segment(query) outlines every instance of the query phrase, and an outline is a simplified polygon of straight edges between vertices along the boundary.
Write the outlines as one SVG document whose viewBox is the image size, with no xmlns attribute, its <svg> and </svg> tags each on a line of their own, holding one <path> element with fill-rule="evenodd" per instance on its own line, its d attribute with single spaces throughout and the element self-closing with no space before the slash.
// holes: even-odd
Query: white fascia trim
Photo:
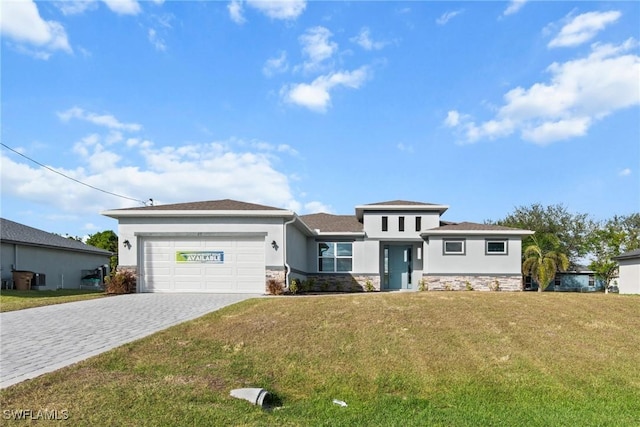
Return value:
<svg viewBox="0 0 640 427">
<path fill-rule="evenodd" d="M 448 205 L 357 205 L 355 208 L 357 218 L 362 219 L 365 211 L 373 211 L 377 212 L 384 211 L 437 211 L 441 216 L 446 210 L 450 209 Z"/>
<path fill-rule="evenodd" d="M 420 235 L 424 237 L 425 236 L 517 236 L 532 235 L 536 232 L 528 230 L 434 230 L 422 232 Z"/>
<path fill-rule="evenodd" d="M 117 219 L 125 217 L 226 217 L 277 217 L 290 218 L 296 216 L 295 212 L 287 210 L 110 210 L 101 212 L 102 215 Z"/>
<path fill-rule="evenodd" d="M 323 232 L 319 231 L 321 232 L 314 232 L 315 236 L 322 237 L 365 237 L 365 233 L 363 232 Z"/>
</svg>

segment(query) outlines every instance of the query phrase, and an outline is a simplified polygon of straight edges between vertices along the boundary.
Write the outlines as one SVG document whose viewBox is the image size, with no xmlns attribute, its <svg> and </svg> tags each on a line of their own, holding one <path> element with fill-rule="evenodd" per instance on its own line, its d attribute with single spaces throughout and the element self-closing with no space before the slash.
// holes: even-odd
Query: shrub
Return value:
<svg viewBox="0 0 640 427">
<path fill-rule="evenodd" d="M 290 293 L 295 295 L 299 290 L 299 280 L 294 278 L 291 282 L 289 286 L 289 291 Z"/>
<path fill-rule="evenodd" d="M 320 286 L 320 290 L 323 292 L 327 292 L 329 288 L 329 283 L 325 281 L 326 282 L 322 282 Z"/>
<path fill-rule="evenodd" d="M 452 291 L 453 289 L 452 285 L 450 283 L 446 283 L 444 287 L 444 290 L 448 291 Z"/>
<path fill-rule="evenodd" d="M 336 282 L 335 284 L 335 288 L 336 292 L 343 292 L 343 284 L 340 282 Z"/>
<path fill-rule="evenodd" d="M 490 290 L 493 291 L 499 291 L 501 290 L 499 281 L 496 279 L 493 283 L 489 285 Z"/>
<path fill-rule="evenodd" d="M 422 292 L 424 291 L 428 291 L 429 290 L 429 286 L 425 279 L 423 278 L 422 278 L 419 283 L 418 290 Z"/>
<path fill-rule="evenodd" d="M 375 288 L 373 285 L 372 281 L 369 279 L 367 279 L 365 283 L 365 291 L 367 292 L 371 292 L 375 290 Z"/>
<path fill-rule="evenodd" d="M 465 281 L 465 289 L 468 291 L 473 291 L 474 289 L 473 285 L 469 281 Z"/>
<path fill-rule="evenodd" d="M 284 292 L 284 287 L 281 281 L 276 279 L 269 279 L 267 283 L 267 292 L 271 295 L 280 295 Z"/>
<path fill-rule="evenodd" d="M 106 283 L 105 290 L 106 294 L 121 294 L 134 293 L 136 290 L 136 275 L 132 271 L 128 270 L 114 271 L 110 276 L 106 278 L 105 283 Z"/>
</svg>

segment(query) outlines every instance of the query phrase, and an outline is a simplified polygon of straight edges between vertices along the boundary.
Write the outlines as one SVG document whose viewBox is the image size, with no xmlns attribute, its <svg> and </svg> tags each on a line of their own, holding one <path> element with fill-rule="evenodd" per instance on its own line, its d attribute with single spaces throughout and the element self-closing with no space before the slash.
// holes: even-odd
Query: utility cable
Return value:
<svg viewBox="0 0 640 427">
<path fill-rule="evenodd" d="M 0 141 L 0 145 L 13 152 L 34 163 L 48 170 L 64 177 L 75 182 L 101 192 L 114 196 L 141 203 L 146 206 L 147 202 L 141 200 L 118 194 L 105 190 L 99 188 L 83 182 L 62 173 L 33 159 L 23 154 L 1 142 Z"/>
</svg>

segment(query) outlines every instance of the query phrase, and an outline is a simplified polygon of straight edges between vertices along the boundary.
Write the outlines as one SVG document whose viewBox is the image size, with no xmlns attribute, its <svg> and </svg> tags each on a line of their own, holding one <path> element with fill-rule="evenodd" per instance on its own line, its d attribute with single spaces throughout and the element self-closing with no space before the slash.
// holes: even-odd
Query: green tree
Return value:
<svg viewBox="0 0 640 427">
<path fill-rule="evenodd" d="M 536 231 L 536 236 L 547 235 L 553 235 L 558 237 L 558 250 L 567 255 L 571 266 L 576 267 L 589 251 L 589 239 L 597 224 L 586 214 L 578 214 L 570 213 L 562 204 L 545 206 L 538 203 L 530 206 L 519 206 L 504 218 L 497 221 L 486 221 L 493 224 Z M 533 236 L 528 236 L 523 239 L 523 249 L 534 243 Z"/>
<path fill-rule="evenodd" d="M 86 241 L 86 244 L 109 251 L 114 254 L 110 259 L 110 268 L 113 272 L 117 266 L 118 260 L 118 236 L 111 230 L 107 230 L 90 235 Z"/>
<path fill-rule="evenodd" d="M 595 273 L 597 278 L 601 279 L 604 283 L 604 292 L 608 292 L 611 282 L 618 275 L 618 264 L 613 258 L 625 252 L 640 248 L 640 214 L 636 213 L 628 216 L 616 216 L 599 225 L 597 229 L 593 231 L 589 240 L 589 246 L 591 262 L 588 267 Z"/>
<path fill-rule="evenodd" d="M 523 274 L 531 276 L 534 281 L 538 284 L 538 292 L 543 292 L 555 278 L 557 271 L 565 271 L 569 266 L 569 258 L 560 250 L 560 242 L 558 238 L 551 234 L 539 234 L 537 233 L 531 236 L 532 243 L 527 246 L 524 251 Z"/>
</svg>

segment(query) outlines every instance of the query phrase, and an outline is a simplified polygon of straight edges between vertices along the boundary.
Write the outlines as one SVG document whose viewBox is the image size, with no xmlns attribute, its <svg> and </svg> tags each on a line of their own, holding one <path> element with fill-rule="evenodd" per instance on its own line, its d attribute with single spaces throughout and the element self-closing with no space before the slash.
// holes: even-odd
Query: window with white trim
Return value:
<svg viewBox="0 0 640 427">
<path fill-rule="evenodd" d="M 503 239 L 485 239 L 485 255 L 506 255 L 508 252 L 507 240 Z"/>
<path fill-rule="evenodd" d="M 353 264 L 353 250 L 351 242 L 318 242 L 318 272 L 351 272 Z"/>
<path fill-rule="evenodd" d="M 446 255 L 465 255 L 466 239 L 443 239 L 443 253 Z"/>
</svg>

